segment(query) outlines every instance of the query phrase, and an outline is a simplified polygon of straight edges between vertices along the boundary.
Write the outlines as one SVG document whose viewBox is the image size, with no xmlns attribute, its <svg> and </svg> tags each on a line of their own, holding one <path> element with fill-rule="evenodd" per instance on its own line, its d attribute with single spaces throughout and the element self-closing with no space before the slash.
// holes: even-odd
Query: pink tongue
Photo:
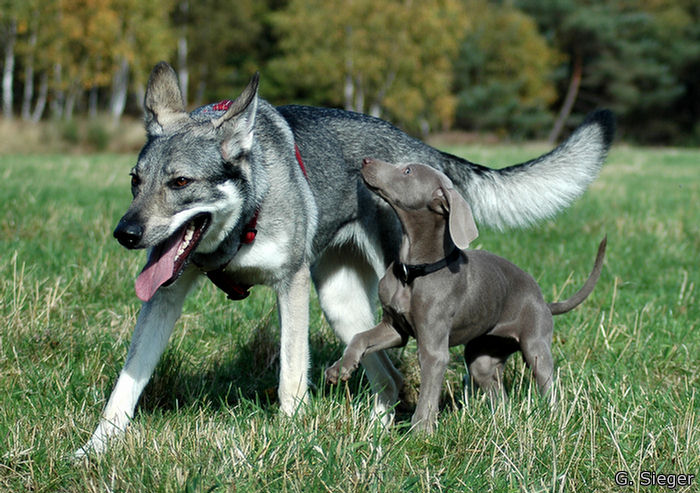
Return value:
<svg viewBox="0 0 700 493">
<path fill-rule="evenodd" d="M 186 228 L 183 228 L 182 232 L 176 236 L 172 237 L 163 244 L 155 247 L 149 256 L 148 262 L 135 281 L 135 290 L 139 299 L 145 302 L 149 301 L 160 287 L 175 275 L 175 260 L 178 248 L 184 237 Z"/>
</svg>

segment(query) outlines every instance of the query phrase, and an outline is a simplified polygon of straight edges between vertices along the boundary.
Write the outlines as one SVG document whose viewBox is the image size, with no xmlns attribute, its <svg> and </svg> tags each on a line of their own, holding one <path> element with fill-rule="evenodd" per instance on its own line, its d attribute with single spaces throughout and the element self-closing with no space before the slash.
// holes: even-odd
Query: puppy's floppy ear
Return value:
<svg viewBox="0 0 700 493">
<path fill-rule="evenodd" d="M 224 115 L 216 119 L 212 120 L 212 124 L 222 138 L 222 154 L 226 160 L 238 154 L 250 151 L 253 143 L 253 131 L 257 109 L 258 99 L 257 94 L 259 82 L 259 73 L 256 72 L 251 79 L 241 94 L 230 106 Z"/>
<path fill-rule="evenodd" d="M 144 100 L 145 124 L 146 130 L 149 135 L 161 135 L 178 122 L 187 116 L 182 95 L 177 76 L 173 68 L 167 62 L 160 62 L 153 68 L 148 82 Z"/>
<path fill-rule="evenodd" d="M 449 215 L 448 222 L 449 232 L 452 239 L 456 246 L 461 250 L 466 250 L 471 242 L 478 237 L 478 230 L 474 220 L 470 206 L 462 196 L 454 188 L 441 186 L 435 193 L 442 193 L 446 202 Z"/>
</svg>

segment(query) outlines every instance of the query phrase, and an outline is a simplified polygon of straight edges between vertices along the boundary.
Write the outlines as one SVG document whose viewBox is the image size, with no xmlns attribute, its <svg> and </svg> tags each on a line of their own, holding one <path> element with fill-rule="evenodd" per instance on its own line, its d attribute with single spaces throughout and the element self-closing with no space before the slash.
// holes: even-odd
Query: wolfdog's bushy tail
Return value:
<svg viewBox="0 0 700 493">
<path fill-rule="evenodd" d="M 478 222 L 500 229 L 511 227 L 521 227 L 552 216 L 569 205 L 585 191 L 588 186 L 596 177 L 605 159 L 614 135 L 615 125 L 613 114 L 607 110 L 599 110 L 590 114 L 569 138 L 549 153 L 530 161 L 500 169 L 491 169 L 466 162 L 460 158 L 444 153 L 441 167 L 470 202 L 474 214 Z"/>
</svg>

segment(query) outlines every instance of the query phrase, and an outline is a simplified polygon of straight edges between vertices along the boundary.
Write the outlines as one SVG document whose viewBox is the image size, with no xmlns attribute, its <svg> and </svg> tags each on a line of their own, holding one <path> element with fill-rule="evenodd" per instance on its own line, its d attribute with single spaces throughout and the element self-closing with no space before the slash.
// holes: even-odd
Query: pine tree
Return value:
<svg viewBox="0 0 700 493">
<path fill-rule="evenodd" d="M 569 76 L 562 80 L 561 93 L 566 95 L 562 103 L 559 123 L 552 138 L 568 119 L 572 125 L 578 123 L 583 114 L 597 107 L 604 106 L 613 109 L 621 121 L 621 128 L 648 139 L 668 141 L 682 129 L 668 109 L 677 107 L 680 100 L 687 101 L 689 73 L 684 73 L 684 67 L 697 66 L 700 47 L 698 43 L 698 9 L 695 2 L 668 0 L 636 0 L 626 1 L 592 0 L 582 3 L 575 0 L 556 0 L 545 5 L 536 0 L 517 0 L 516 4 L 535 17 L 542 29 L 569 58 Z M 695 118 L 699 114 L 695 103 Z"/>
<path fill-rule="evenodd" d="M 533 19 L 515 8 L 505 5 L 497 5 L 485 0 L 471 0 L 468 5 L 472 23 L 460 48 L 460 53 L 455 63 L 456 90 L 458 99 L 457 122 L 461 128 L 494 131 L 514 137 L 521 137 L 541 134 L 544 129 L 551 126 L 552 118 L 549 108 L 556 98 L 553 76 L 554 70 L 563 58 L 562 54 L 551 47 L 539 32 Z"/>
</svg>

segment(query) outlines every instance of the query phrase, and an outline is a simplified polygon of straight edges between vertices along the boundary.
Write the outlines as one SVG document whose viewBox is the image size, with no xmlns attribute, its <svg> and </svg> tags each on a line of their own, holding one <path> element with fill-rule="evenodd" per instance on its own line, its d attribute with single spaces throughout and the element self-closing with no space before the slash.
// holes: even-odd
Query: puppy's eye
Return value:
<svg viewBox="0 0 700 493">
<path fill-rule="evenodd" d="M 182 188 L 186 186 L 191 183 L 192 180 L 188 178 L 184 177 L 178 177 L 173 180 L 172 180 L 171 184 L 173 188 Z"/>
<path fill-rule="evenodd" d="M 133 187 L 137 187 L 141 182 L 140 178 L 135 173 L 132 173 L 130 174 L 131 178 L 131 186 Z"/>
<path fill-rule="evenodd" d="M 412 171 L 411 167 L 407 167 L 403 170 L 403 174 L 405 175 L 409 175 L 413 172 Z"/>
</svg>

